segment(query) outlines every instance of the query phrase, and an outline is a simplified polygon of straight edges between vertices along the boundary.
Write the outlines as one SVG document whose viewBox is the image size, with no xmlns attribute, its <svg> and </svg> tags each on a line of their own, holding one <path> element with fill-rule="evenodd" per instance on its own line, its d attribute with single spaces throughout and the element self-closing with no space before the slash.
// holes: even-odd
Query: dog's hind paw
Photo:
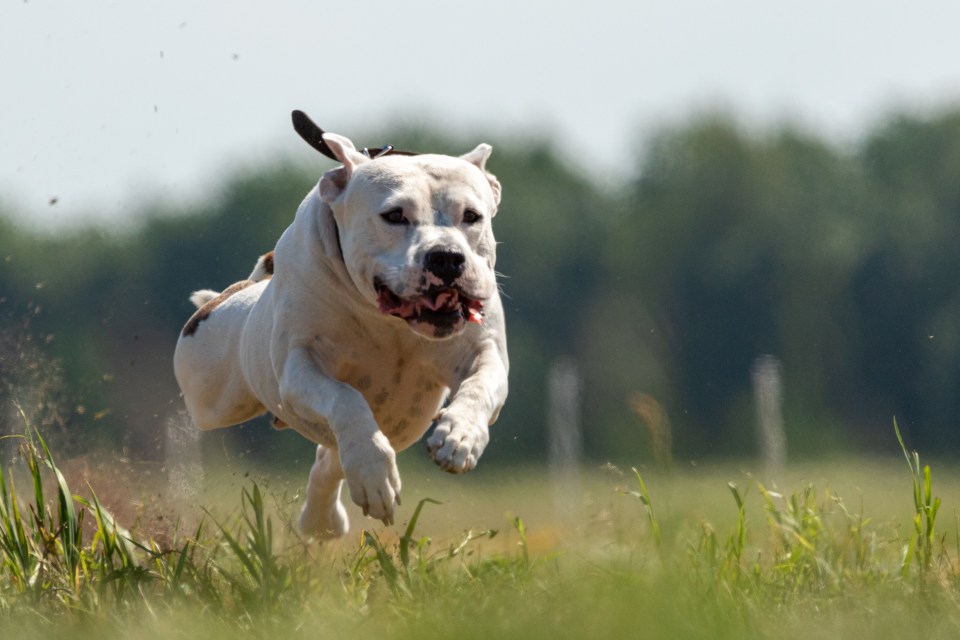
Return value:
<svg viewBox="0 0 960 640">
<path fill-rule="evenodd" d="M 341 537 L 349 531 L 349 520 L 346 510 L 338 499 L 329 510 L 323 512 L 311 507 L 309 502 L 305 503 L 302 508 L 297 527 L 301 534 L 319 540 L 327 540 Z"/>
</svg>

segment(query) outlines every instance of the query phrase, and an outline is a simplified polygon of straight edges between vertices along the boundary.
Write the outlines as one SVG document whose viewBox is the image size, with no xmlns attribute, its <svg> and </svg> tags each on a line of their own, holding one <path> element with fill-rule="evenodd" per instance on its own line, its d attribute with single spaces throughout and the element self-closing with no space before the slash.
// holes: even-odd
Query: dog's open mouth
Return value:
<svg viewBox="0 0 960 640">
<path fill-rule="evenodd" d="M 379 309 L 382 313 L 400 318 L 410 322 L 425 322 L 440 328 L 447 327 L 452 328 L 464 320 L 481 325 L 483 319 L 483 303 L 466 295 L 460 289 L 449 287 L 433 287 L 415 298 L 403 299 L 395 294 L 378 278 L 373 282 L 378 298 Z"/>
</svg>

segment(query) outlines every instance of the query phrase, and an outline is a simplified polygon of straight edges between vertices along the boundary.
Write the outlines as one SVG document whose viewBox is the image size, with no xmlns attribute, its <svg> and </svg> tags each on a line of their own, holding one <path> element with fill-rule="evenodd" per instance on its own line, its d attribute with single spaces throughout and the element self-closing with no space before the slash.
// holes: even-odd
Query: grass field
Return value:
<svg viewBox="0 0 960 640">
<path fill-rule="evenodd" d="M 680 465 L 671 470 L 596 468 L 560 480 L 538 470 L 479 470 L 464 477 L 447 476 L 425 465 L 420 451 L 400 456 L 405 495 L 397 526 L 386 528 L 351 511 L 353 530 L 343 540 L 321 546 L 300 539 L 289 526 L 298 509 L 303 474 L 269 474 L 228 467 L 206 477 L 201 486 L 170 495 L 156 488 L 163 469 L 128 477 L 83 471 L 73 460 L 58 465 L 37 437 L 20 440 L 21 456 L 2 470 L 0 513 L 0 637 L 192 638 L 196 637 L 561 638 L 641 637 L 668 638 L 796 638 L 820 635 L 842 638 L 960 638 L 960 538 L 957 531 L 960 475 L 940 462 L 926 478 L 923 464 L 914 456 L 889 460 L 842 459 L 798 465 L 771 479 L 747 463 Z"/>
</svg>

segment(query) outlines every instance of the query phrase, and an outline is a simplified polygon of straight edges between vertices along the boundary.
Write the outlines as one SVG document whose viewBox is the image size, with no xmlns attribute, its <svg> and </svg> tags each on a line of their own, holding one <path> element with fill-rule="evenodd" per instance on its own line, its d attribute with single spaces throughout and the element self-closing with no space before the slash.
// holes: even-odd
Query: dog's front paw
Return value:
<svg viewBox="0 0 960 640">
<path fill-rule="evenodd" d="M 344 474 L 351 498 L 362 510 L 364 514 L 382 521 L 387 525 L 393 524 L 395 505 L 400 503 L 400 495 L 401 483 L 395 459 L 395 453 L 387 439 L 381 432 L 377 431 L 370 439 L 341 446 L 340 459 Z"/>
<path fill-rule="evenodd" d="M 486 426 L 479 426 L 474 422 L 459 418 L 447 411 L 440 417 L 433 432 L 427 441 L 428 450 L 435 463 L 445 471 L 452 473 L 463 473 L 473 469 L 489 440 L 489 435 Z"/>
</svg>

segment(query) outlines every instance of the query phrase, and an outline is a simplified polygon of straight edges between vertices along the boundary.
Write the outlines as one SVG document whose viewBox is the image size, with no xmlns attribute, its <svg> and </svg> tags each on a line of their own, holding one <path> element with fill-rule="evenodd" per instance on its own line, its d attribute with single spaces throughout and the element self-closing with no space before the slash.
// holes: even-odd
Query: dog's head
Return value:
<svg viewBox="0 0 960 640">
<path fill-rule="evenodd" d="M 320 196 L 332 209 L 339 232 L 342 255 L 351 278 L 361 294 L 384 314 L 405 320 L 413 331 L 430 338 L 446 338 L 462 332 L 469 322 L 482 323 L 484 305 L 497 291 L 494 268 L 496 247 L 491 224 L 500 200 L 500 184 L 484 167 L 493 148 L 483 143 L 461 157 L 428 154 L 371 158 L 357 150 L 349 139 L 333 134 L 323 134 L 324 140 L 343 165 L 324 174 L 320 184 Z"/>
</svg>

